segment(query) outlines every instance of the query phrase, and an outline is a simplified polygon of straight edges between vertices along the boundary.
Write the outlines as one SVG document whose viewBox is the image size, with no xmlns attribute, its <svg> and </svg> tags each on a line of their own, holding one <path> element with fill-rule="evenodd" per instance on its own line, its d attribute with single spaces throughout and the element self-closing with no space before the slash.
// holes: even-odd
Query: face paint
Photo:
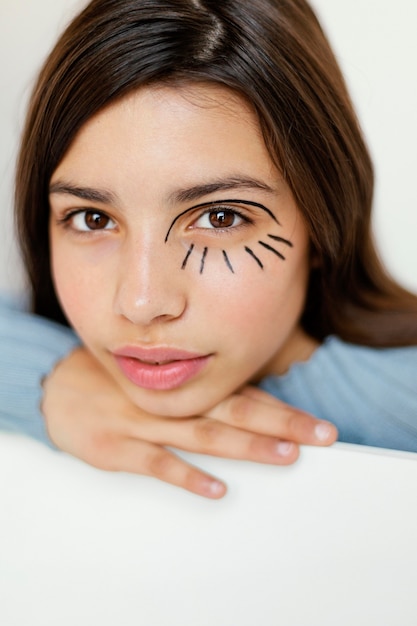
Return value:
<svg viewBox="0 0 417 626">
<path fill-rule="evenodd" d="M 226 264 L 229 269 L 233 274 L 234 272 L 233 268 L 229 259 L 226 251 L 224 250 L 222 250 L 223 256 Z"/>
<path fill-rule="evenodd" d="M 262 241 L 258 241 L 259 244 L 269 251 L 270 251 L 277 255 L 281 260 L 285 260 L 285 259 L 284 255 L 268 244 Z"/>
<path fill-rule="evenodd" d="M 293 246 L 292 242 L 284 238 L 272 234 L 268 234 L 268 237 L 274 240 L 275 241 L 283 243 L 290 247 L 294 247 Z"/>
<path fill-rule="evenodd" d="M 205 260 L 207 255 L 208 249 L 209 248 L 205 247 L 203 253 L 201 261 L 200 270 L 200 274 L 202 274 L 204 270 Z"/>
<path fill-rule="evenodd" d="M 238 199 L 226 199 L 216 201 L 201 203 L 187 209 L 178 214 L 171 223 L 164 240 L 167 243 L 174 228 L 178 221 L 188 214 L 201 209 L 207 209 L 195 219 L 197 224 L 200 220 L 207 220 L 207 216 L 210 215 L 209 222 L 213 225 L 213 229 L 207 228 L 207 226 L 195 228 L 197 232 L 206 230 L 232 231 L 238 227 L 231 224 L 223 227 L 219 219 L 220 226 L 216 228 L 211 220 L 211 213 L 233 216 L 240 220 L 239 226 L 246 223 L 248 225 L 255 224 L 254 220 L 248 215 L 243 215 L 238 209 L 231 205 L 237 205 L 252 206 L 263 211 L 280 226 L 280 223 L 271 210 L 264 205 L 253 201 Z M 192 253 L 196 246 L 192 242 L 181 265 L 181 269 L 185 269 Z M 234 274 L 235 272 L 226 250 L 221 250 L 225 264 L 229 271 Z M 199 274 L 203 274 L 205 267 L 205 263 L 208 252 L 208 246 L 203 248 Z M 252 256 L 252 257 L 263 270 L 263 264 L 251 248 L 245 247 L 246 252 Z M 264 242 L 259 242 L 262 246 L 278 255 L 283 261 L 286 258 L 279 252 Z M 291 242 L 281 237 L 273 235 L 267 235 L 272 239 L 286 244 L 292 246 Z"/>
<path fill-rule="evenodd" d="M 184 270 L 187 264 L 188 260 L 194 249 L 194 244 L 191 244 L 191 245 L 186 255 L 182 264 L 181 269 L 183 269 Z"/>
<path fill-rule="evenodd" d="M 262 247 L 278 256 L 281 260 L 285 261 L 286 257 L 280 252 L 268 244 L 260 240 L 258 242 Z M 292 242 L 289 240 L 273 234 L 268 234 L 268 236 L 275 241 L 282 243 L 292 248 L 293 246 Z M 245 246 L 244 248 L 247 253 L 254 259 L 261 269 L 264 269 L 264 265 L 251 248 Z"/>
<path fill-rule="evenodd" d="M 263 205 L 257 202 L 238 199 L 226 199 L 223 200 L 201 203 L 187 209 L 175 217 L 169 228 L 164 241 L 167 243 L 171 233 L 176 223 L 183 217 L 190 212 L 205 208 L 209 211 L 211 206 L 213 211 L 218 211 L 219 213 L 226 210 L 224 205 L 229 204 L 238 204 L 248 206 L 252 206 L 260 209 L 267 213 L 278 225 L 281 225 L 270 209 Z M 229 212 L 235 212 L 238 216 L 238 211 L 232 208 L 228 208 Z"/>
<path fill-rule="evenodd" d="M 257 257 L 253 251 L 253 250 L 246 246 L 244 247 L 245 251 L 254 259 L 261 269 L 265 268 L 264 267 L 262 263 L 258 257 Z"/>
</svg>

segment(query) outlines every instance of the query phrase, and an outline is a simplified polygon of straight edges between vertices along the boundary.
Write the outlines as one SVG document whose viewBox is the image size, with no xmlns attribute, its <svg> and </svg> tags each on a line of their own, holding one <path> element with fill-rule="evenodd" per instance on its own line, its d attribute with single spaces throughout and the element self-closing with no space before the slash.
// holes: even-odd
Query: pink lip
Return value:
<svg viewBox="0 0 417 626">
<path fill-rule="evenodd" d="M 116 361 L 121 370 L 130 381 L 141 388 L 156 390 L 167 390 L 174 389 L 186 383 L 200 372 L 207 364 L 212 355 L 203 355 L 170 348 L 152 348 L 146 349 L 133 346 L 129 346 L 117 350 L 113 353 Z"/>
</svg>

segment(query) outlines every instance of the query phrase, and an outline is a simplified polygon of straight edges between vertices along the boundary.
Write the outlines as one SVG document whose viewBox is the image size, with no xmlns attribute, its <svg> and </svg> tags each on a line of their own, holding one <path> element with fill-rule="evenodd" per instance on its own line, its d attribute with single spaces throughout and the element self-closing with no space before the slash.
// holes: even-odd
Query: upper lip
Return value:
<svg viewBox="0 0 417 626">
<path fill-rule="evenodd" d="M 113 351 L 114 356 L 134 358 L 146 363 L 152 363 L 156 364 L 167 363 L 175 361 L 187 360 L 201 358 L 208 355 L 197 353 L 175 348 L 165 347 L 159 347 L 145 348 L 137 346 L 125 346 Z"/>
</svg>

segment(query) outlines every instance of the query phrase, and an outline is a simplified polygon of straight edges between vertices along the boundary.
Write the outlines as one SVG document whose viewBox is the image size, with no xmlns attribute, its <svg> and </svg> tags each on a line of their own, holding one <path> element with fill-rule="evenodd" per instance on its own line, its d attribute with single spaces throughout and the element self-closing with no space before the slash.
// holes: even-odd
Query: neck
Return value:
<svg viewBox="0 0 417 626">
<path fill-rule="evenodd" d="M 308 335 L 301 327 L 297 326 L 289 337 L 273 358 L 258 372 L 253 382 L 257 382 L 266 376 L 271 375 L 284 375 L 294 363 L 308 361 L 312 355 L 319 346 L 319 342 Z"/>
</svg>

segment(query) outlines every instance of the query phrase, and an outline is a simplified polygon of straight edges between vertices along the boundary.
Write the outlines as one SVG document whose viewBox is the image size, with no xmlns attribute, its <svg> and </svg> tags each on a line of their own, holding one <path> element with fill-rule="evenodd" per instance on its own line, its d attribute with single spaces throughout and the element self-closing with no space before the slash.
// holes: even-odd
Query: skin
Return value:
<svg viewBox="0 0 417 626">
<path fill-rule="evenodd" d="M 179 419 L 172 419 L 150 414 L 134 405 L 88 350 L 79 348 L 58 363 L 44 383 L 44 395 L 42 407 L 50 437 L 57 447 L 102 470 L 131 472 L 151 476 L 205 497 L 218 499 L 226 494 L 226 484 L 188 463 L 174 453 L 173 448 L 215 456 L 279 465 L 286 465 L 296 462 L 299 452 L 298 443 L 313 445 L 329 445 L 335 441 L 338 433 L 333 425 L 316 419 L 277 400 L 257 388 L 247 387 L 225 399 L 205 415 Z"/>
<path fill-rule="evenodd" d="M 310 267 L 309 236 L 289 189 L 268 155 L 254 114 L 244 101 L 225 88 L 200 85 L 181 89 L 163 87 L 142 89 L 99 113 L 84 125 L 52 177 L 50 234 L 54 283 L 64 311 L 103 374 L 120 387 L 135 416 L 160 416 L 168 437 L 155 439 L 153 445 L 178 445 L 167 429 L 167 418 L 185 419 L 206 415 L 206 423 L 233 421 L 228 399 L 240 397 L 260 405 L 268 419 L 258 418 L 258 426 L 240 421 L 240 443 L 235 447 L 235 458 L 247 458 L 248 432 L 259 433 L 252 459 L 271 462 L 272 456 L 295 460 L 298 449 L 275 440 L 272 452 L 270 437 L 287 437 L 289 429 L 270 422 L 271 407 L 283 411 L 282 404 L 254 389 L 238 391 L 267 374 L 283 374 L 293 362 L 308 359 L 317 345 L 299 326 Z M 141 347 L 174 347 L 209 357 L 203 369 L 184 384 L 165 390 L 145 389 L 131 382 L 118 366 L 113 353 L 125 345 Z M 313 437 L 311 419 L 297 411 L 301 426 L 293 441 L 331 443 L 336 432 L 322 423 L 326 437 Z M 198 473 L 199 487 L 172 470 L 169 481 L 214 498 L 224 494 L 221 489 L 202 489 L 203 474 Z M 205 446 L 192 437 L 180 447 L 233 457 L 230 442 Z M 147 429 L 134 435 L 149 438 Z M 265 459 L 267 443 L 270 447 L 269 459 Z M 159 474 L 142 468 L 142 473 Z"/>
</svg>

